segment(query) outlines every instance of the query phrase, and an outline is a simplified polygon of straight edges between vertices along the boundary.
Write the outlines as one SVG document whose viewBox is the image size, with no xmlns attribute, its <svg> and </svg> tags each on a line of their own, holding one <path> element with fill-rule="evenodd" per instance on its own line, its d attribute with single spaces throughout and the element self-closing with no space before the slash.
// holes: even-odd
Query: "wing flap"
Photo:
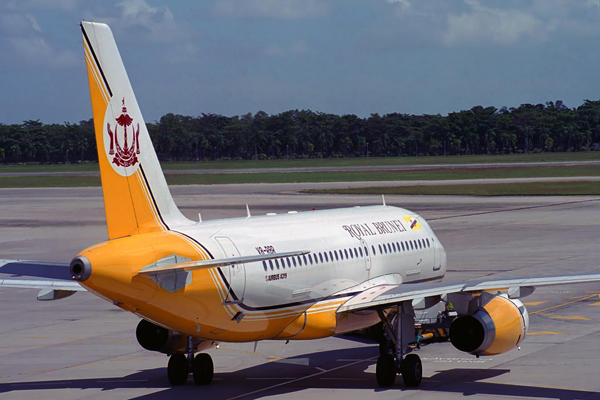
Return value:
<svg viewBox="0 0 600 400">
<path fill-rule="evenodd" d="M 507 291 L 512 298 L 524 297 L 532 293 L 536 286 L 596 282 L 600 281 L 600 274 L 586 274 L 582 275 L 553 276 L 492 280 L 476 280 L 459 283 L 430 283 L 391 285 L 380 285 L 364 291 L 348 300 L 338 308 L 337 313 L 374 309 L 378 307 L 393 306 L 405 301 L 417 300 L 422 302 L 455 293 L 474 294 L 489 291 Z"/>
</svg>

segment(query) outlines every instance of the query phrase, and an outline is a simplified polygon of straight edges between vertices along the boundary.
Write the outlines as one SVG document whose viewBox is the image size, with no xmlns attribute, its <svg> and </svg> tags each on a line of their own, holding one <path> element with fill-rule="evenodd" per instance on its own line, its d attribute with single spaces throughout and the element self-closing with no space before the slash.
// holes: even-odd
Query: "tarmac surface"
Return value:
<svg viewBox="0 0 600 400">
<path fill-rule="evenodd" d="M 135 330 L 138 318 L 86 292 L 53 302 L 36 302 L 37 289 L 0 289 L 0 399 L 169 399 L 173 398 L 246 399 L 276 398 L 281 399 L 465 399 L 515 398 L 522 399 L 600 399 L 600 284 L 542 287 L 525 300 L 531 315 L 530 331 L 520 349 L 498 356 L 477 358 L 454 349 L 450 343 L 431 344 L 418 351 L 424 366 L 424 381 L 418 389 L 406 389 L 399 375 L 393 388 L 381 389 L 375 383 L 376 344 L 363 336 L 345 336 L 298 342 L 271 341 L 237 344 L 224 343 L 217 349 L 208 350 L 215 362 L 215 379 L 209 387 L 196 387 L 191 379 L 182 387 L 170 387 L 166 377 L 167 356 L 146 351 L 136 343 Z M 408 208 L 427 219 L 447 251 L 449 263 L 448 281 L 478 278 L 568 274 L 598 272 L 600 261 L 600 197 L 515 197 L 385 196 L 386 204 Z M 106 239 L 104 212 L 100 188 L 57 188 L 49 189 L 0 189 L 0 258 L 68 261 L 85 247 Z M 228 185 L 171 187 L 175 200 L 187 217 L 208 219 L 245 216 L 247 203 L 253 215 L 382 203 L 380 196 L 298 194 L 300 188 L 331 187 L 335 184 L 288 184 L 284 185 Z"/>
</svg>

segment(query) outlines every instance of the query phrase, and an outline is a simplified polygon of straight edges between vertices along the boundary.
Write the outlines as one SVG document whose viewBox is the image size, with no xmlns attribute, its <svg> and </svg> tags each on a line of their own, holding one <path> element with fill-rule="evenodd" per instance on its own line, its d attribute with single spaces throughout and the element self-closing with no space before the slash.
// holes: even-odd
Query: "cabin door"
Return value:
<svg viewBox="0 0 600 400">
<path fill-rule="evenodd" d="M 245 267 L 244 264 L 236 264 L 223 267 L 221 267 L 221 270 L 228 281 L 227 296 L 225 302 L 228 303 L 242 303 L 245 291 L 246 281 Z M 240 254 L 237 248 L 230 238 L 226 237 L 215 237 L 215 239 L 222 248 L 226 258 L 239 257 Z"/>
</svg>

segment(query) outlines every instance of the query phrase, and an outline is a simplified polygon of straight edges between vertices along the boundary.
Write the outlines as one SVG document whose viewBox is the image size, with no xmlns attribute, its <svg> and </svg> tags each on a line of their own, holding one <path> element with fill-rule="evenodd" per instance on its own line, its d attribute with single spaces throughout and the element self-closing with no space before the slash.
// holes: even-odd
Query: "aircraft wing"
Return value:
<svg viewBox="0 0 600 400">
<path fill-rule="evenodd" d="M 16 260 L 0 260 L 0 274 L 9 274 L 13 276 L 0 277 L 0 287 L 23 288 L 32 288 L 41 290 L 38 296 L 38 300 L 54 300 L 66 297 L 73 294 L 78 291 L 85 291 L 87 290 L 76 282 L 72 280 L 69 263 Z"/>
<path fill-rule="evenodd" d="M 506 291 L 510 298 L 521 298 L 533 293 L 536 286 L 594 282 L 600 281 L 600 274 L 587 274 L 581 275 L 552 276 L 504 279 L 474 280 L 464 282 L 444 283 L 429 283 L 390 285 L 383 285 L 375 286 L 356 295 L 347 301 L 338 308 L 337 313 L 373 309 L 380 307 L 390 307 L 405 301 L 411 301 L 415 304 L 430 306 L 436 303 L 443 297 L 449 294 L 474 294 L 485 292 Z"/>
</svg>

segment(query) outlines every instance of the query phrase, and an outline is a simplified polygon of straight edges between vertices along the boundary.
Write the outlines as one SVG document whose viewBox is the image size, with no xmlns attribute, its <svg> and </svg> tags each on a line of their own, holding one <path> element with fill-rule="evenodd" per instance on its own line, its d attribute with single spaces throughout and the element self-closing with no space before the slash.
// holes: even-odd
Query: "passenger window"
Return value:
<svg viewBox="0 0 600 400">
<path fill-rule="evenodd" d="M 414 250 L 413 242 L 415 241 L 409 241 L 410 246 L 411 250 Z"/>
<path fill-rule="evenodd" d="M 329 251 L 330 260 L 333 262 L 333 255 L 331 251 Z"/>
<path fill-rule="evenodd" d="M 307 258 L 307 256 L 305 255 L 303 255 L 304 261 L 304 265 L 308 265 Z"/>
<path fill-rule="evenodd" d="M 266 261 L 262 261 L 263 266 L 265 271 L 267 271 L 267 266 Z"/>
<path fill-rule="evenodd" d="M 359 257 L 358 252 L 356 248 L 354 248 L 354 253 L 357 259 Z"/>
<path fill-rule="evenodd" d="M 322 253 L 319 253 L 319 258 L 321 263 L 323 263 L 323 257 Z"/>
<path fill-rule="evenodd" d="M 421 239 L 418 240 L 419 248 L 422 249 L 423 247 L 423 243 Z"/>
<path fill-rule="evenodd" d="M 270 269 L 273 270 L 274 268 L 272 260 L 269 260 Z"/>
<path fill-rule="evenodd" d="M 389 251 L 389 253 L 393 253 L 392 252 L 391 246 L 388 242 L 387 247 Z"/>
<path fill-rule="evenodd" d="M 368 247 L 365 246 L 364 248 L 365 254 L 367 257 L 369 256 L 368 251 Z"/>
<path fill-rule="evenodd" d="M 393 253 L 397 252 L 395 243 L 392 243 L 393 252 L 395 252 Z"/>
<path fill-rule="evenodd" d="M 291 262 L 289 256 L 286 261 L 287 261 L 287 266 L 290 267 L 291 267 Z"/>
<path fill-rule="evenodd" d="M 383 244 L 383 248 L 386 255 L 388 252 L 388 251 L 385 244 Z"/>
<path fill-rule="evenodd" d="M 336 250 L 334 252 L 336 260 L 337 261 L 339 260 L 338 253 Z M 341 252 L 340 250 L 340 254 L 341 256 Z"/>
<path fill-rule="evenodd" d="M 383 251 L 381 245 L 378 245 L 380 254 L 383 254 Z"/>
<path fill-rule="evenodd" d="M 308 258 L 309 260 L 311 265 L 313 264 L 313 260 L 310 254 L 309 253 Z M 315 255 L 315 259 L 316 261 L 316 257 Z"/>
<path fill-rule="evenodd" d="M 373 255 L 376 255 L 376 252 L 374 247 L 372 244 L 372 251 Z"/>
<path fill-rule="evenodd" d="M 275 265 L 277 269 L 280 269 L 280 265 L 279 264 L 278 259 L 275 259 Z"/>
<path fill-rule="evenodd" d="M 344 254 L 346 259 L 350 258 L 348 257 L 348 253 L 347 249 L 344 249 Z"/>
<path fill-rule="evenodd" d="M 358 248 L 360 256 L 361 258 L 363 256 L 362 249 L 363 248 Z"/>
<path fill-rule="evenodd" d="M 405 242 L 401 242 L 402 250 L 402 251 L 406 251 L 408 249 L 405 249 Z"/>
<path fill-rule="evenodd" d="M 428 238 L 426 239 L 427 247 L 430 247 L 430 243 Z"/>
<path fill-rule="evenodd" d="M 296 258 L 294 257 L 293 256 L 292 260 L 294 267 L 297 267 Z"/>
</svg>

